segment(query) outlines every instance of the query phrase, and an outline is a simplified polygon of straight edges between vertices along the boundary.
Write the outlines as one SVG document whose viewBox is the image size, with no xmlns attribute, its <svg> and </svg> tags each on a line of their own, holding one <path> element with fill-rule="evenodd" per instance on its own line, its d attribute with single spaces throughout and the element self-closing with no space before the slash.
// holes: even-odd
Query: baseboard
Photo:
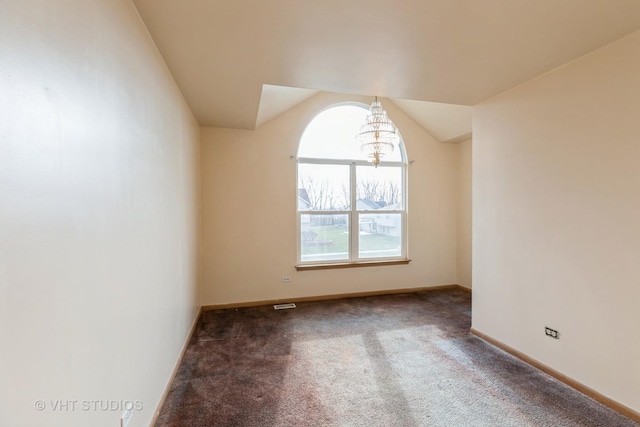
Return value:
<svg viewBox="0 0 640 427">
<path fill-rule="evenodd" d="M 149 426 L 154 427 L 158 420 L 162 407 L 163 407 L 170 390 L 187 349 L 190 341 L 195 332 L 197 325 L 199 319 L 202 311 L 202 306 L 197 311 L 197 312 L 193 321 L 188 335 L 175 364 L 166 386 L 154 413 L 153 417 Z"/>
<path fill-rule="evenodd" d="M 526 363 L 550 375 L 569 386 L 603 404 L 623 415 L 636 422 L 640 422 L 640 413 L 608 397 L 577 381 L 515 349 L 473 328 L 469 331 L 479 338 L 520 359 Z"/>
<path fill-rule="evenodd" d="M 303 297 L 280 299 L 255 301 L 234 303 L 209 305 L 202 306 L 202 310 L 206 311 L 210 310 L 249 307 L 277 304 L 284 303 L 310 302 L 328 300 L 348 298 L 385 295 L 393 294 L 419 292 L 441 290 L 447 290 L 456 289 L 471 292 L 471 289 L 455 284 L 448 285 L 440 285 L 428 287 L 412 288 L 397 289 L 373 291 L 339 294 L 323 295 L 307 297 Z"/>
</svg>

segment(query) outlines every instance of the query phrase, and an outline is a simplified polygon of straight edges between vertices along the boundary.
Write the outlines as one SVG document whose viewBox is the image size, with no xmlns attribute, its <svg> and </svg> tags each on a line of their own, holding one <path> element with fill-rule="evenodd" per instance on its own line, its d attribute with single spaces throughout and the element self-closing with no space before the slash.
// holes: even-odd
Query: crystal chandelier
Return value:
<svg viewBox="0 0 640 427">
<path fill-rule="evenodd" d="M 376 96 L 374 101 L 370 107 L 364 122 L 360 128 L 356 138 L 361 147 L 361 151 L 366 154 L 369 160 L 376 168 L 382 157 L 392 154 L 398 139 L 398 132 L 396 127 L 388 117 L 386 112 L 381 105 Z"/>
</svg>

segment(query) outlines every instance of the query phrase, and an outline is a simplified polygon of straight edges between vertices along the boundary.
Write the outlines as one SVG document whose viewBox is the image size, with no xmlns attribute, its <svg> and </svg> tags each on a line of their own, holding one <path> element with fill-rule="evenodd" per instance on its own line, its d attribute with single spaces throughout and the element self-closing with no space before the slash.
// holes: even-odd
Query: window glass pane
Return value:
<svg viewBox="0 0 640 427">
<path fill-rule="evenodd" d="M 349 260 L 349 223 L 347 214 L 335 214 L 331 215 L 327 214 L 304 214 L 299 216 L 301 217 L 300 231 L 301 245 L 301 262 L 318 261 Z"/>
<path fill-rule="evenodd" d="M 369 166 L 356 166 L 356 172 L 357 210 L 376 210 L 380 209 L 391 210 L 403 210 L 402 180 L 402 167 L 388 167 L 378 166 L 377 168 Z"/>
<path fill-rule="evenodd" d="M 326 110 L 316 116 L 307 127 L 301 139 L 298 151 L 298 157 L 311 158 L 357 160 L 368 160 L 367 156 L 363 153 L 355 139 L 360 127 L 364 122 L 369 109 L 358 106 L 344 105 Z M 390 155 L 381 159 L 385 161 L 402 161 L 401 148 L 396 147 Z"/>
<path fill-rule="evenodd" d="M 303 157 L 333 159 L 357 159 L 366 160 L 355 140 L 356 135 L 367 114 L 368 110 L 357 106 L 339 106 L 324 111 L 315 117 L 307 127 L 301 139 L 298 153 L 298 157 Z"/>
<path fill-rule="evenodd" d="M 374 213 L 364 213 L 359 215 L 359 258 L 374 258 L 397 257 L 401 256 L 402 214 Z"/>
<path fill-rule="evenodd" d="M 309 210 L 350 210 L 350 176 L 349 165 L 298 164 L 298 210 L 302 211 Z"/>
</svg>

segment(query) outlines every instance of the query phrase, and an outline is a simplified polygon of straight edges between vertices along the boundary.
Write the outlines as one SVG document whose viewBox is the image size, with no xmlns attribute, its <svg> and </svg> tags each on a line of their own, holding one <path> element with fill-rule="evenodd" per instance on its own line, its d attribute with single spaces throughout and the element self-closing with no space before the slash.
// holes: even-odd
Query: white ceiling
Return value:
<svg viewBox="0 0 640 427">
<path fill-rule="evenodd" d="M 448 104 L 473 105 L 596 49 L 640 28 L 640 0 L 271 0 L 133 0 L 175 79 L 200 124 L 206 126 L 253 129 L 320 90 L 390 98 L 440 141 L 454 141 L 470 131 L 470 109 Z"/>
</svg>

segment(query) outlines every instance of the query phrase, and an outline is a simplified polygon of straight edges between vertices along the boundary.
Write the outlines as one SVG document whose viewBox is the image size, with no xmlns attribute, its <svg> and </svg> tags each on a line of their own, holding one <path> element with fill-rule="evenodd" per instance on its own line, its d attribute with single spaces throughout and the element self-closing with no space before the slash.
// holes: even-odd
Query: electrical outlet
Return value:
<svg viewBox="0 0 640 427">
<path fill-rule="evenodd" d="M 290 283 L 291 281 L 291 277 L 289 276 L 282 276 L 282 283 Z"/>
<path fill-rule="evenodd" d="M 555 339 L 559 339 L 559 332 L 556 330 L 552 329 L 548 327 L 545 327 L 545 333 L 546 335 Z"/>
<path fill-rule="evenodd" d="M 133 414 L 132 410 L 130 409 L 126 409 L 121 418 L 120 423 L 120 427 L 127 427 L 131 418 Z"/>
</svg>

